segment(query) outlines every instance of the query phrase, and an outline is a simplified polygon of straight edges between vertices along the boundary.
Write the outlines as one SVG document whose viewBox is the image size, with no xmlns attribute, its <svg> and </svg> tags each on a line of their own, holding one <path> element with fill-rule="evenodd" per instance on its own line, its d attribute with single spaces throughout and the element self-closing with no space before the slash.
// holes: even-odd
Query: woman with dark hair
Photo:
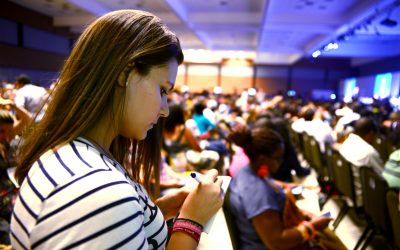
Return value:
<svg viewBox="0 0 400 250">
<path fill-rule="evenodd" d="M 233 178 L 230 184 L 230 196 L 231 210 L 237 226 L 239 238 L 239 249 L 245 250 L 250 249 L 307 249 L 308 243 L 315 240 L 317 233 L 325 229 L 331 220 L 330 218 L 322 216 L 313 218 L 302 211 L 295 205 L 293 196 L 283 190 L 282 183 L 277 182 L 270 177 L 269 173 L 274 173 L 278 170 L 284 154 L 284 144 L 283 140 L 279 134 L 271 129 L 264 126 L 250 129 L 245 126 L 241 125 L 233 128 L 232 132 L 228 137 L 231 141 L 242 148 L 250 160 L 249 166 L 241 169 Z M 337 238 L 332 237 L 328 239 L 338 245 L 336 249 L 346 249 Z"/>
<path fill-rule="evenodd" d="M 283 159 L 281 164 L 279 168 L 275 173 L 271 173 L 274 179 L 286 182 L 292 182 L 293 180 L 291 171 L 294 170 L 297 176 L 301 177 L 310 174 L 310 169 L 302 167 L 298 159 L 297 154 L 293 145 L 290 138 L 288 125 L 286 120 L 278 117 L 267 119 L 269 118 L 261 118 L 257 120 L 254 124 L 255 127 L 262 127 L 264 126 L 272 129 L 278 133 L 282 137 L 285 149 Z"/>
<path fill-rule="evenodd" d="M 167 249 L 195 249 L 199 240 L 203 225 L 211 218 L 222 205 L 220 193 L 221 180 L 217 179 L 217 172 L 212 170 L 202 177 L 201 183 L 191 192 L 181 190 L 163 197 L 153 202 L 145 189 L 149 186 L 153 175 L 159 182 L 160 142 L 161 129 L 158 123 L 158 118 L 169 116 L 167 96 L 173 89 L 178 66 L 183 60 L 183 54 L 177 37 L 155 16 L 149 13 L 135 10 L 121 10 L 106 14 L 89 25 L 78 40 L 63 68 L 44 117 L 25 137 L 15 177 L 21 185 L 19 196 L 15 204 L 11 225 L 11 239 L 14 249 L 65 249 L 69 248 L 96 249 L 164 249 L 167 241 L 167 228 L 165 220 L 173 217 L 180 211 L 173 227 Z"/>
<path fill-rule="evenodd" d="M 185 153 L 189 150 L 193 150 L 199 152 L 201 151 L 201 149 L 196 138 L 193 134 L 191 130 L 185 126 L 186 119 L 185 116 L 185 112 L 181 105 L 174 104 L 169 106 L 170 113 L 169 116 L 164 119 L 163 140 L 162 147 L 166 154 L 166 158 L 168 163 L 175 171 L 180 172 L 184 172 L 190 169 L 186 169 L 187 165 L 187 160 L 178 161 L 179 158 L 187 158 Z"/>
</svg>

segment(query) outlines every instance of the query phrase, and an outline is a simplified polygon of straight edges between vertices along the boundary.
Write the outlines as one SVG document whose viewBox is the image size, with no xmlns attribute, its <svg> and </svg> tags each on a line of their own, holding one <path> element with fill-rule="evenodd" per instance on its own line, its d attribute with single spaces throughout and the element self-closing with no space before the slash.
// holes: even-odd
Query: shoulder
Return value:
<svg viewBox="0 0 400 250">
<path fill-rule="evenodd" d="M 250 167 L 251 166 L 247 166 L 242 168 L 235 174 L 235 175 L 232 179 L 232 183 L 231 185 L 234 192 L 239 192 L 237 193 L 259 190 L 265 186 L 265 185 L 261 178 L 255 175 L 253 171 Z"/>
</svg>

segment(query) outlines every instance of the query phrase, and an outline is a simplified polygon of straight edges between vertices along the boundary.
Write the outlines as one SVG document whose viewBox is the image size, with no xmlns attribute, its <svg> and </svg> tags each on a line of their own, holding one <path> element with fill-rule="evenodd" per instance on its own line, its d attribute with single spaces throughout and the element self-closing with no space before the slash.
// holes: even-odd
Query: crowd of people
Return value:
<svg viewBox="0 0 400 250">
<path fill-rule="evenodd" d="M 178 249 L 196 249 L 204 225 L 222 206 L 223 198 L 220 194 L 221 179 L 217 175 L 230 175 L 232 179 L 229 189 L 233 214 L 240 232 L 239 249 L 309 249 L 313 246 L 320 246 L 324 249 L 346 249 L 341 241 L 327 227 L 332 219 L 297 209 L 294 199 L 288 190 L 293 186 L 293 176 L 303 177 L 310 174 L 310 168 L 301 165 L 296 147 L 293 143 L 292 133 L 306 133 L 317 141 L 323 153 L 327 145 L 335 148 L 354 166 L 369 166 L 386 179 L 390 186 L 400 188 L 400 151 L 398 147 L 400 132 L 400 113 L 386 102 L 380 101 L 367 105 L 355 100 L 351 103 L 337 102 L 315 102 L 280 95 L 272 96 L 260 91 L 253 95 L 248 92 L 224 94 L 205 91 L 201 93 L 180 92 L 179 87 L 174 88 L 178 65 L 184 61 L 178 38 L 155 16 L 145 11 L 123 10 L 104 15 L 88 26 L 78 41 L 63 68 L 54 90 L 50 92 L 33 84 L 27 75 L 17 76 L 14 84 L 5 84 L 0 101 L 0 150 L 2 207 L 1 217 L 10 228 L 11 243 L 15 249 L 41 248 L 50 249 L 81 247 L 87 248 Z M 185 188 L 185 179 L 192 170 L 203 174 L 200 184 L 191 189 Z M 378 135 L 393 146 L 384 156 L 373 145 Z M 2 243 L 10 244 L 5 236 Z M 361 188 L 356 191 L 360 198 Z M 168 232 L 166 220 L 171 227 Z M 109 46 L 110 42 L 119 46 Z"/>
</svg>

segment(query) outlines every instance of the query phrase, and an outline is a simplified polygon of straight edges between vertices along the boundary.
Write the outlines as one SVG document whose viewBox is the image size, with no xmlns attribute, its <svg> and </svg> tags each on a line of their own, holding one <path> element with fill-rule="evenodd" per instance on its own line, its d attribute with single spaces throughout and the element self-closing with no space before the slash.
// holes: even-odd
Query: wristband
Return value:
<svg viewBox="0 0 400 250">
<path fill-rule="evenodd" d="M 195 225 L 201 229 L 201 231 L 203 230 L 203 226 L 199 223 L 190 219 L 182 218 L 176 218 L 175 222 L 174 220 L 175 223 L 179 221 L 182 221 Z"/>
<path fill-rule="evenodd" d="M 186 234 L 193 238 L 196 242 L 198 244 L 200 240 L 200 238 L 202 231 L 203 227 L 198 223 L 189 219 L 177 218 L 173 226 L 172 233 L 177 232 L 181 232 Z"/>
</svg>

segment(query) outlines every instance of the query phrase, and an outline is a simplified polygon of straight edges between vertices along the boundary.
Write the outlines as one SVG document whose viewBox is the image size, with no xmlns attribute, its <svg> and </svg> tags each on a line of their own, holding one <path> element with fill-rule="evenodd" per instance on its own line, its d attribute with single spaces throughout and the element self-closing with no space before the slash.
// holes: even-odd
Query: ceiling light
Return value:
<svg viewBox="0 0 400 250">
<path fill-rule="evenodd" d="M 321 51 L 319 50 L 318 50 L 314 52 L 313 51 L 312 56 L 314 58 L 316 58 L 321 55 Z"/>
</svg>

